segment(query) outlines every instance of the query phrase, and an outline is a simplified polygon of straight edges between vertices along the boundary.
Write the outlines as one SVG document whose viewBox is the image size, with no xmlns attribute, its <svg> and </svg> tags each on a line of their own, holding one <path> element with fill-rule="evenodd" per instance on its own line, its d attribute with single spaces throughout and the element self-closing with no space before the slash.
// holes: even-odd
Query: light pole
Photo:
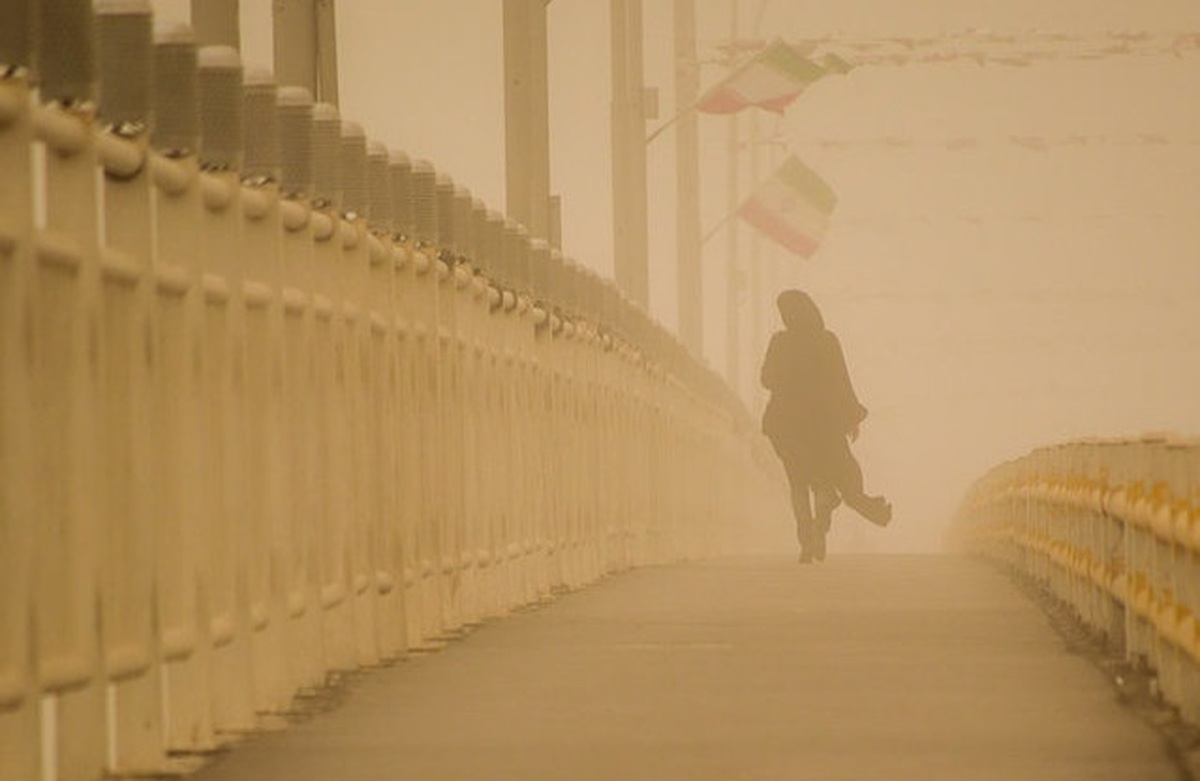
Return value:
<svg viewBox="0 0 1200 781">
<path fill-rule="evenodd" d="M 674 19 L 676 110 L 678 117 L 675 135 L 677 206 L 676 218 L 677 276 L 680 339 L 698 360 L 703 356 L 703 305 L 701 224 L 700 219 L 698 118 L 694 107 L 699 97 L 699 66 L 696 41 L 696 19 L 695 0 L 675 0 Z"/>
<path fill-rule="evenodd" d="M 645 121 L 641 0 L 610 0 L 612 60 L 612 118 L 614 269 L 617 285 L 637 304 L 648 310 L 649 299 L 647 189 Z"/>
<path fill-rule="evenodd" d="M 272 4 L 274 40 L 274 71 L 277 83 L 307 88 L 316 101 L 338 105 L 338 78 L 335 19 L 336 15 L 335 0 L 274 0 Z"/>
<path fill-rule="evenodd" d="M 531 238 L 549 240 L 554 237 L 550 191 L 550 156 L 549 129 L 547 0 L 504 0 L 503 11 L 504 40 L 506 185 L 507 213 L 529 231 Z"/>
<path fill-rule="evenodd" d="M 239 0 L 191 0 L 190 11 L 191 22 L 197 40 L 200 45 L 225 45 L 240 51 Z"/>
<path fill-rule="evenodd" d="M 726 379 L 736 393 L 741 385 L 739 352 L 740 342 L 739 313 L 739 288 L 741 283 L 738 259 L 739 235 L 737 219 L 733 218 L 740 204 L 739 179 L 740 168 L 738 164 L 739 144 L 739 115 L 733 112 L 729 117 L 727 157 L 727 214 L 732 216 L 726 224 L 727 249 L 726 328 Z M 730 27 L 730 44 L 738 41 L 738 0 L 731 0 Z"/>
</svg>

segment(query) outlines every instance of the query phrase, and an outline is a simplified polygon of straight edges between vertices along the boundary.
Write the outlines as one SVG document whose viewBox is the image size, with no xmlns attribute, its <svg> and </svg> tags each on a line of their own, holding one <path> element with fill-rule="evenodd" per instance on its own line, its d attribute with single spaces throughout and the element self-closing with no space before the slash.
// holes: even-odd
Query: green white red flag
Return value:
<svg viewBox="0 0 1200 781">
<path fill-rule="evenodd" d="M 823 239 L 832 213 L 837 203 L 837 196 L 823 179 L 794 156 L 784 162 L 737 210 L 738 216 L 790 251 L 806 258 L 811 257 L 819 247 Z"/>
<path fill-rule="evenodd" d="M 703 95 L 696 106 L 700 112 L 715 114 L 731 114 L 751 106 L 755 106 L 780 113 L 812 83 L 828 73 L 846 71 L 829 69 L 811 60 L 795 48 L 782 41 L 776 41 L 760 52 Z"/>
</svg>

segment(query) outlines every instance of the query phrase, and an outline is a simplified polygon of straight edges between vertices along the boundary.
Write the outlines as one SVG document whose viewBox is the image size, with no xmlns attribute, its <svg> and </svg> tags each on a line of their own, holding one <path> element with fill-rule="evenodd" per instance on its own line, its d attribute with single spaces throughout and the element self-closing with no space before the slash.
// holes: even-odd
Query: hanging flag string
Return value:
<svg viewBox="0 0 1200 781">
<path fill-rule="evenodd" d="M 932 36 L 855 37 L 836 35 L 790 40 L 792 46 L 801 51 L 820 51 L 838 58 L 848 67 L 898 67 L 917 65 L 968 63 L 980 66 L 995 65 L 1013 67 L 1027 67 L 1040 62 L 1067 61 L 1094 61 L 1128 57 L 1179 57 L 1200 53 L 1200 32 L 1190 31 L 1167 33 L 1143 31 L 1118 31 L 1095 34 L 1078 34 L 1040 31 L 1008 32 L 975 29 Z M 765 49 L 773 43 L 759 40 L 739 40 L 731 44 L 726 41 L 709 45 L 724 57 L 734 57 Z"/>
<path fill-rule="evenodd" d="M 792 148 L 818 148 L 829 151 L 847 151 L 881 149 L 907 149 L 938 148 L 953 152 L 981 150 L 999 147 L 1018 147 L 1033 151 L 1048 151 L 1058 149 L 1133 147 L 1171 147 L 1200 145 L 1200 137 L 1183 138 L 1168 136 L 1160 133 L 1142 132 L 1126 134 L 1009 135 L 992 137 L 980 136 L 955 136 L 939 138 L 926 138 L 893 135 L 862 138 L 841 138 L 831 137 L 799 138 L 788 141 L 786 145 Z"/>
<path fill-rule="evenodd" d="M 1158 210 L 1095 212 L 1044 211 L 1016 212 L 959 212 L 915 213 L 862 213 L 844 214 L 839 217 L 838 224 L 844 228 L 854 230 L 865 228 L 888 228 L 903 225 L 921 224 L 939 226 L 954 223 L 977 226 L 1000 225 L 1010 225 L 1016 223 L 1034 224 L 1044 226 L 1090 224 L 1112 224 L 1119 221 L 1126 222 L 1136 221 L 1185 222 L 1193 217 L 1184 208 L 1176 211 Z"/>
</svg>

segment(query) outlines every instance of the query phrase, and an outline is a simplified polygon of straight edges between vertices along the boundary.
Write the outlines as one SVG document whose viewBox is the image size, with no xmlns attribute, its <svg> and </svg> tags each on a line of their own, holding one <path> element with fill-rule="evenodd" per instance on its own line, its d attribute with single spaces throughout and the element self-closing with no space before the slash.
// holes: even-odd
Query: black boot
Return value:
<svg viewBox="0 0 1200 781">
<path fill-rule="evenodd" d="M 891 521 L 893 513 L 892 505 L 882 496 L 864 496 L 855 498 L 853 502 L 847 501 L 850 506 L 865 519 L 874 524 L 883 527 L 887 526 Z"/>
</svg>

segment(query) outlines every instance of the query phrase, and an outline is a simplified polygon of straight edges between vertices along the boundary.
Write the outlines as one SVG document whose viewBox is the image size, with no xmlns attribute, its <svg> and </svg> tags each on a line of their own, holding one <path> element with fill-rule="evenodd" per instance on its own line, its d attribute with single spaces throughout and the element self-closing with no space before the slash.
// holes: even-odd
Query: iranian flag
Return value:
<svg viewBox="0 0 1200 781">
<path fill-rule="evenodd" d="M 807 258 L 813 255 L 821 243 L 837 199 L 836 194 L 817 174 L 793 156 L 783 163 L 738 209 L 737 215 L 792 252 Z"/>
<path fill-rule="evenodd" d="M 697 109 L 702 112 L 716 114 L 731 114 L 751 106 L 755 106 L 780 113 L 808 86 L 830 71 L 809 59 L 793 47 L 781 41 L 776 41 L 770 45 L 705 93 L 698 102 Z"/>
</svg>

